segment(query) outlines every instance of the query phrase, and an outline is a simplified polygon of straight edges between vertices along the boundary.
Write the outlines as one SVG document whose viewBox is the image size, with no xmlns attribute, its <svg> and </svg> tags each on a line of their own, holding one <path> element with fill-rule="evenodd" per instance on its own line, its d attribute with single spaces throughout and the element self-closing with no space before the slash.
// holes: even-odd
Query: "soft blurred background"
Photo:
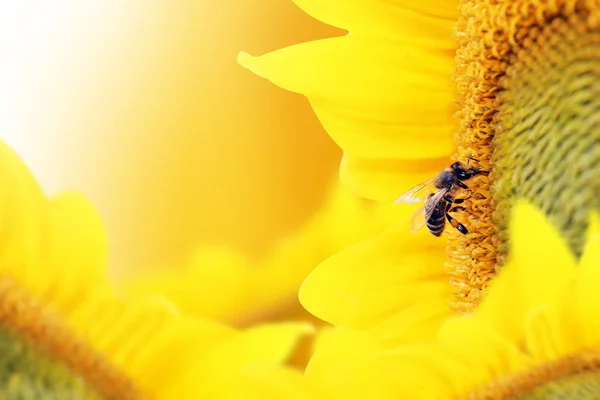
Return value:
<svg viewBox="0 0 600 400">
<path fill-rule="evenodd" d="M 242 49 L 256 55 L 302 41 L 343 34 L 306 16 L 289 0 L 75 0 L 25 1 L 0 3 L 0 49 L 4 60 L 0 65 L 0 135 L 20 153 L 49 194 L 69 188 L 83 191 L 95 203 L 107 226 L 112 273 L 155 266 L 182 265 L 192 250 L 205 245 L 223 245 L 256 260 L 266 255 L 279 237 L 285 236 L 310 218 L 324 200 L 327 186 L 336 174 L 340 153 L 321 128 L 304 98 L 281 90 L 236 65 L 236 53 Z"/>
</svg>

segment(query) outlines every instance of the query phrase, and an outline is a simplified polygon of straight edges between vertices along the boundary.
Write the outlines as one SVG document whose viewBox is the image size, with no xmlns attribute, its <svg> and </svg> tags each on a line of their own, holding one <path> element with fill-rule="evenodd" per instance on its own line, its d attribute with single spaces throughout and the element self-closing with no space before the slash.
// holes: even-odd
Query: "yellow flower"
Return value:
<svg viewBox="0 0 600 400">
<path fill-rule="evenodd" d="M 140 297 L 128 302 L 119 299 L 105 277 L 106 244 L 102 225 L 90 204 L 78 194 L 67 194 L 48 200 L 20 160 L 6 145 L 0 143 L 0 180 L 2 188 L 0 207 L 2 251 L 0 255 L 0 346 L 2 350 L 0 398 L 128 399 L 148 398 L 165 399 L 194 398 L 261 398 L 273 396 L 284 398 L 312 398 L 317 395 L 306 383 L 298 372 L 282 367 L 300 338 L 311 332 L 311 327 L 301 323 L 256 326 L 246 330 L 240 330 L 218 323 L 181 314 L 171 303 L 157 296 Z"/>
<path fill-rule="evenodd" d="M 515 200 L 522 197 L 537 205 L 560 230 L 577 256 L 581 254 L 589 213 L 600 208 L 599 191 L 600 139 L 595 115 L 598 107 L 597 78 L 600 8 L 597 1 L 580 2 L 571 0 L 544 2 L 529 0 L 502 2 L 487 0 L 429 1 L 418 2 L 350 1 L 338 4 L 331 1 L 297 0 L 298 5 L 319 20 L 349 30 L 346 36 L 296 45 L 255 58 L 241 52 L 239 63 L 284 88 L 306 95 L 326 130 L 344 151 L 340 179 L 364 196 L 389 201 L 420 181 L 433 177 L 453 159 L 465 163 L 474 158 L 490 176 L 478 176 L 466 182 L 472 192 L 454 216 L 470 230 L 468 236 L 448 228 L 448 271 L 454 291 L 451 307 L 459 311 L 472 311 L 483 297 L 486 288 L 504 263 L 508 247 L 508 217 Z"/>
<path fill-rule="evenodd" d="M 499 399 L 592 398 L 598 393 L 598 367 L 600 363 L 600 325 L 597 315 L 600 299 L 598 288 L 600 284 L 600 222 L 596 215 L 591 223 L 582 257 L 578 260 L 566 241 L 559 232 L 536 207 L 524 202 L 516 205 L 513 212 L 510 231 L 512 242 L 511 252 L 505 268 L 494 282 L 480 307 L 472 315 L 451 317 L 441 328 L 438 337 L 429 343 L 400 346 L 392 350 L 386 350 L 363 333 L 336 328 L 322 337 L 315 356 L 307 370 L 308 378 L 328 389 L 338 398 L 358 393 L 369 393 L 376 398 L 442 399 L 447 398 Z"/>
</svg>

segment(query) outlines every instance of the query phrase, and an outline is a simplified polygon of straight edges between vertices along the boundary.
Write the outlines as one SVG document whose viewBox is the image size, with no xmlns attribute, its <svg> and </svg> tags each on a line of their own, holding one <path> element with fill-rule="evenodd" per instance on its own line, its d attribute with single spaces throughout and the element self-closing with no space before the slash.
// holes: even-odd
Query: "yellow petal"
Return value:
<svg viewBox="0 0 600 400">
<path fill-rule="evenodd" d="M 335 399 L 366 399 L 370 398 L 377 399 L 393 399 L 398 397 L 392 379 L 382 366 L 378 364 L 375 357 L 381 350 L 378 344 L 362 333 L 338 329 L 330 329 L 322 332 L 317 341 L 314 355 L 306 369 L 306 375 L 309 380 L 328 394 L 328 398 Z"/>
<path fill-rule="evenodd" d="M 437 47 L 451 49 L 456 46 L 451 39 L 452 28 L 458 15 L 456 2 L 435 0 L 422 2 L 406 1 L 364 0 L 352 0 L 343 2 L 311 0 L 293 0 L 299 7 L 315 18 L 330 25 L 345 29 L 357 34 L 380 35 L 386 37 L 410 39 L 420 42 L 430 43 Z"/>
<path fill-rule="evenodd" d="M 525 336 L 528 352 L 535 360 L 541 363 L 553 360 L 558 358 L 566 353 L 564 344 L 567 344 L 569 338 L 561 337 L 560 330 L 557 330 L 547 306 L 541 306 L 531 309 L 527 314 L 524 322 L 525 328 Z"/>
<path fill-rule="evenodd" d="M 533 310 L 543 310 L 543 312 L 536 311 L 539 315 L 530 314 L 537 318 L 545 321 L 529 321 L 526 319 L 525 325 L 531 327 L 535 324 L 546 326 L 542 329 L 548 329 L 552 331 L 552 335 L 555 345 L 553 348 L 554 354 L 558 357 L 577 352 L 584 348 L 595 346 L 600 342 L 600 338 L 597 334 L 598 330 L 589 331 L 588 321 L 585 320 L 586 316 L 580 311 L 578 300 L 578 283 L 577 279 L 565 283 L 564 287 L 558 290 L 555 296 L 550 302 L 548 307 L 541 306 Z M 592 338 L 590 342 L 585 341 Z"/>
<path fill-rule="evenodd" d="M 521 271 L 539 279 L 548 279 L 563 282 L 566 275 L 571 275 L 575 268 L 576 260 L 560 233 L 548 220 L 542 212 L 528 202 L 523 201 L 516 204 L 512 212 L 510 229 L 511 237 L 511 257 L 519 262 Z M 530 289 L 535 292 L 535 287 Z"/>
<path fill-rule="evenodd" d="M 490 326 L 476 318 L 468 317 L 458 317 L 450 320 L 439 330 L 440 343 L 447 351 L 448 357 L 453 361 L 440 366 L 448 384 L 452 386 L 456 394 L 463 394 L 473 387 L 487 382 L 491 379 L 498 378 L 498 374 L 523 370 L 533 362 L 520 352 L 520 348 L 502 336 Z M 467 370 L 459 370 L 461 365 L 466 366 Z M 453 366 L 454 362 L 458 366 Z"/>
<path fill-rule="evenodd" d="M 511 239 L 511 251 L 509 260 L 493 283 L 492 288 L 480 307 L 478 315 L 516 342 L 524 335 L 520 328 L 524 322 L 524 318 L 528 310 L 539 305 L 547 304 L 557 291 L 573 278 L 575 273 L 575 258 L 557 230 L 549 223 L 544 215 L 535 207 L 525 202 L 518 202 L 513 208 L 510 227 Z M 510 313 L 504 312 L 508 308 L 512 309 Z"/>
<path fill-rule="evenodd" d="M 147 271 L 123 280 L 120 284 L 120 291 L 130 298 L 151 293 L 163 295 L 175 302 L 182 311 L 197 316 L 216 319 L 230 323 L 236 323 L 239 316 L 243 311 L 239 308 L 250 301 L 250 287 L 248 280 L 250 273 L 248 261 L 244 258 L 228 249 L 218 248 L 206 248 L 192 255 L 189 265 L 182 270 L 166 269 L 149 274 Z M 213 301 L 216 297 L 220 301 Z"/>
<path fill-rule="evenodd" d="M 39 287 L 39 290 L 53 290 L 52 297 L 54 303 L 60 303 L 63 307 L 67 307 L 69 302 L 77 301 L 77 294 L 84 286 L 91 286 L 108 285 L 107 278 L 107 244 L 104 226 L 92 204 L 84 197 L 75 193 L 65 193 L 51 200 L 47 208 L 48 214 L 47 219 L 48 227 L 46 233 L 45 272 L 52 280 L 61 279 L 61 290 L 57 291 L 54 286 Z"/>
<path fill-rule="evenodd" d="M 451 296 L 449 286 L 448 291 L 446 296 L 433 297 L 429 299 L 422 299 L 404 309 L 396 310 L 391 317 L 374 326 L 367 332 L 372 336 L 386 348 L 390 348 L 397 346 L 433 340 L 436 338 L 440 327 L 452 314 L 448 306 L 448 300 Z"/>
<path fill-rule="evenodd" d="M 573 292 L 571 313 L 577 315 L 580 336 L 577 336 L 577 340 L 581 342 L 582 347 L 594 346 L 600 344 L 600 337 L 597 332 L 600 332 L 600 319 L 598 319 L 598 310 L 600 306 L 600 234 L 600 224 L 595 214 L 591 220 L 586 245 L 580 261 L 577 280 Z"/>
<path fill-rule="evenodd" d="M 393 350 L 385 352 L 379 355 L 378 360 L 382 367 L 394 376 L 399 388 L 397 398 L 418 399 L 448 399 L 456 397 L 452 387 L 452 380 L 462 380 L 468 371 L 465 365 L 461 363 L 461 360 L 445 347 L 437 343 L 401 346 Z"/>
<path fill-rule="evenodd" d="M 225 347 L 219 349 L 209 356 L 212 361 L 221 365 L 226 368 L 247 363 L 254 363 L 267 364 L 282 363 L 288 358 L 301 337 L 313 334 L 315 329 L 309 324 L 305 323 L 290 323 L 268 324 L 260 325 L 247 329 L 233 340 L 229 341 Z"/>
<path fill-rule="evenodd" d="M 443 169 L 447 167 L 450 163 L 448 158 L 415 160 L 405 159 L 367 159 L 353 157 L 344 153 L 340 168 L 340 179 L 344 185 L 362 197 L 379 201 L 386 201 L 390 202 L 396 199 L 403 193 L 418 184 L 434 177 Z"/>
<path fill-rule="evenodd" d="M 240 376 L 254 372 L 257 379 L 262 380 L 263 386 L 259 382 L 253 381 L 262 391 L 277 392 L 276 383 L 272 380 L 266 380 L 262 374 L 255 374 L 263 368 L 280 364 L 289 357 L 299 338 L 303 335 L 312 333 L 312 328 L 305 324 L 297 324 L 289 323 L 285 324 L 259 326 L 239 333 L 234 337 L 220 344 L 213 349 L 207 352 L 202 345 L 199 352 L 193 345 L 188 348 L 184 357 L 180 357 L 178 363 L 185 366 L 174 379 L 174 384 L 166 388 L 162 394 L 162 398 L 183 398 L 176 395 L 193 398 L 230 398 L 228 397 L 218 397 L 222 391 L 225 396 L 236 392 L 227 390 L 227 386 L 235 384 Z M 251 379 L 252 375 L 246 375 L 244 380 Z"/>
<path fill-rule="evenodd" d="M 447 284 L 444 268 L 445 255 L 443 249 L 443 244 L 428 235 L 413 237 L 406 233 L 385 233 L 377 236 L 349 248 L 328 259 L 316 268 L 306 280 L 300 290 L 300 299 L 305 308 L 318 317 L 334 324 L 349 327 L 364 327 L 379 322 L 392 314 L 413 303 L 423 299 L 442 296 Z"/>
<path fill-rule="evenodd" d="M 207 390 L 198 390 L 198 385 L 194 384 L 198 377 L 190 376 L 188 382 L 180 382 L 177 386 L 175 391 L 170 392 L 170 397 L 176 399 L 197 398 L 202 395 L 212 399 L 229 399 L 233 400 L 246 399 L 262 400 L 267 399 L 313 400 L 318 399 L 326 399 L 325 395 L 320 393 L 303 375 L 300 371 L 278 366 L 261 366 L 259 367 L 251 367 L 237 371 L 230 377 L 231 381 L 218 384 Z"/>
<path fill-rule="evenodd" d="M 46 201 L 38 184 L 21 160 L 4 142 L 0 141 L 0 218 L 2 222 L 2 239 L 3 245 L 0 260 L 3 275 L 9 275 L 13 277 L 29 277 L 39 275 L 38 280 L 46 279 L 39 269 L 43 256 L 42 252 L 44 236 Z M 32 282 L 27 282 L 26 287 L 31 288 Z"/>
<path fill-rule="evenodd" d="M 126 370 L 137 380 L 142 387 L 149 388 L 149 392 L 158 395 L 162 392 L 176 388 L 181 375 L 189 365 L 194 365 L 194 358 L 197 357 L 196 363 L 200 364 L 199 355 L 204 354 L 232 339 L 239 333 L 232 328 L 210 321 L 181 316 L 171 320 L 160 329 L 147 336 L 145 343 L 125 365 Z M 173 363 L 173 368 L 165 368 Z"/>
<path fill-rule="evenodd" d="M 452 133 L 455 129 L 453 114 L 453 93 L 450 76 L 453 58 L 427 51 L 416 45 L 381 39 L 357 37 L 350 35 L 296 45 L 254 58 L 242 52 L 238 58 L 240 64 L 284 88 L 307 96 L 321 122 L 330 135 L 343 150 L 352 156 L 367 158 L 416 158 L 449 156 L 453 149 Z"/>
</svg>

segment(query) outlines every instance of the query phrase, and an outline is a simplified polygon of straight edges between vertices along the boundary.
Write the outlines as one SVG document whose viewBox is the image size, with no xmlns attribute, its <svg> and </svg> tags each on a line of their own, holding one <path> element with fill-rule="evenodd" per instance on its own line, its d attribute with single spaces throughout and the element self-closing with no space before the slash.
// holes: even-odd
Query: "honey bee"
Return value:
<svg viewBox="0 0 600 400">
<path fill-rule="evenodd" d="M 465 226 L 452 217 L 449 213 L 457 211 L 464 211 L 464 207 L 456 206 L 471 197 L 471 190 L 464 182 L 479 174 L 486 175 L 490 173 L 477 167 L 463 166 L 462 162 L 455 162 L 450 167 L 445 169 L 435 177 L 414 187 L 398 198 L 395 202 L 411 204 L 424 202 L 423 206 L 414 213 L 411 218 L 411 233 L 415 233 L 426 225 L 429 231 L 435 236 L 441 236 L 445 228 L 445 219 L 453 227 L 463 234 L 469 233 Z M 461 188 L 469 197 L 461 198 L 454 197 Z"/>
</svg>

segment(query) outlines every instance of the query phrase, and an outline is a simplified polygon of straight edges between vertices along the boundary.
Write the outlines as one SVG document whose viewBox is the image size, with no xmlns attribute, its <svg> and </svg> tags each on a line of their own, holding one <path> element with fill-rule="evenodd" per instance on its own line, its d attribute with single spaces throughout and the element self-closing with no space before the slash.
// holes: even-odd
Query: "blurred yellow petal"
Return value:
<svg viewBox="0 0 600 400">
<path fill-rule="evenodd" d="M 181 269 L 166 268 L 142 271 L 127 277 L 119 279 L 117 283 L 121 291 L 127 298 L 132 298 L 154 294 L 160 294 L 175 302 L 182 311 L 207 318 L 213 318 L 226 322 L 235 323 L 243 309 L 252 299 L 249 284 L 250 275 L 252 271 L 248 260 L 228 249 L 220 248 L 206 248 L 191 255 L 188 265 Z"/>
<path fill-rule="evenodd" d="M 104 226 L 97 213 L 89 201 L 81 195 L 74 193 L 66 193 L 58 196 L 50 200 L 48 207 L 48 220 L 49 228 L 46 232 L 47 237 L 46 256 L 46 270 L 50 281 L 39 290 L 52 292 L 53 302 L 60 305 L 61 309 L 65 309 L 78 301 L 77 294 L 82 286 L 105 286 L 105 290 L 109 290 L 106 273 L 107 263 L 107 243 Z M 53 283 L 57 279 L 62 280 L 61 289 L 57 290 Z"/>
<path fill-rule="evenodd" d="M 0 262 L 8 272 L 31 274 L 31 269 L 35 268 L 42 257 L 41 250 L 41 244 L 43 237 L 42 226 L 44 222 L 46 204 L 41 191 L 34 179 L 13 151 L 1 141 L 0 146 L 0 186 L 1 190 L 0 201 L 0 208 L 2 212 L 2 232 L 3 250 L 0 256 Z"/>
<path fill-rule="evenodd" d="M 419 344 L 399 347 L 393 350 L 379 354 L 377 360 L 382 368 L 395 376 L 397 381 L 396 396 L 405 396 L 409 398 L 416 398 L 431 399 L 435 398 L 444 399 L 453 397 L 452 389 L 441 372 L 452 371 L 451 379 L 465 371 L 466 367 L 451 351 L 437 344 L 423 345 Z"/>
<path fill-rule="evenodd" d="M 561 332 L 552 325 L 552 318 L 547 306 L 541 306 L 532 309 L 528 312 L 524 321 L 525 339 L 526 345 L 529 351 L 537 361 L 550 361 L 566 354 L 568 354 L 563 347 L 562 343 L 567 343 L 568 338 L 559 337 Z"/>
<path fill-rule="evenodd" d="M 105 277 L 106 273 L 107 251 L 107 243 L 104 225 L 95 209 L 88 199 L 77 193 L 64 193 L 50 199 L 48 223 L 53 229 L 47 233 L 50 246 L 48 257 L 53 268 L 63 268 L 72 272 L 68 279 L 76 278 L 94 280 Z M 81 267 L 82 262 L 85 262 L 86 268 Z"/>
<path fill-rule="evenodd" d="M 240 371 L 231 378 L 236 385 L 224 384 L 205 390 L 198 390 L 196 382 L 197 376 L 191 374 L 185 377 L 190 380 L 188 385 L 178 384 L 175 391 L 169 393 L 168 398 L 181 399 L 194 395 L 199 396 L 205 395 L 213 399 L 253 399 L 257 400 L 270 399 L 311 400 L 321 398 L 326 399 L 325 395 L 311 385 L 307 383 L 303 374 L 299 371 L 268 366 L 248 368 Z"/>
<path fill-rule="evenodd" d="M 247 386 L 248 398 L 257 398 L 264 392 L 288 393 L 295 388 L 307 398 L 314 398 L 307 382 L 282 365 L 291 357 L 299 340 L 313 332 L 312 326 L 304 323 L 277 324 L 257 327 L 244 331 L 183 315 L 170 301 L 158 296 L 139 296 L 129 303 L 117 298 L 106 278 L 106 250 L 103 226 L 89 203 L 77 194 L 62 195 L 53 200 L 45 200 L 26 168 L 4 145 L 0 143 L 0 176 L 4 177 L 5 217 L 18 217 L 4 225 L 0 234 L 11 256 L 0 260 L 0 321 L 0 342 L 13 352 L 5 361 L 14 365 L 6 370 L 11 397 L 34 393 L 36 398 L 53 397 L 135 399 L 142 398 L 171 399 L 173 393 L 194 397 L 196 393 L 228 394 L 227 387 L 239 382 Z M 242 372 L 263 366 L 267 368 L 259 375 Z"/>
<path fill-rule="evenodd" d="M 332 186 L 328 197 L 319 212 L 300 229 L 282 240 L 262 262 L 253 262 L 227 249 L 207 248 L 198 251 L 185 268 L 178 270 L 164 268 L 130 276 L 117 282 L 121 291 L 127 298 L 159 293 L 175 302 L 185 312 L 198 316 L 214 318 L 238 326 L 246 326 L 259 321 L 271 321 L 289 318 L 308 318 L 308 314 L 303 310 L 298 301 L 298 289 L 305 278 L 313 268 L 328 257 L 349 245 L 380 232 L 394 225 L 407 223 L 409 215 L 406 209 L 395 205 L 378 205 L 358 198 L 337 184 Z"/>
<path fill-rule="evenodd" d="M 376 362 L 375 357 L 381 350 L 380 346 L 365 335 L 355 332 L 340 329 L 323 331 L 317 341 L 315 355 L 311 360 L 306 370 L 306 375 L 308 379 L 327 393 L 327 398 L 337 399 L 360 398 L 394 399 L 393 380 Z"/>
<path fill-rule="evenodd" d="M 47 295 L 58 302 L 67 301 L 71 293 L 79 290 L 79 286 L 93 282 L 101 287 L 107 287 L 108 283 L 105 278 L 106 242 L 103 226 L 96 212 L 85 199 L 75 194 L 66 194 L 51 200 L 45 198 L 35 180 L 21 161 L 8 146 L 0 141 L 0 174 L 3 194 L 1 207 L 4 212 L 2 234 L 4 249 L 0 258 L 0 265 L 3 275 L 9 276 L 37 296 Z M 59 289 L 55 282 L 63 279 Z"/>
<path fill-rule="evenodd" d="M 302 335 L 312 333 L 306 324 L 280 324 L 269 326 L 260 326 L 239 333 L 231 339 L 222 343 L 207 351 L 202 345 L 198 348 L 193 345 L 186 349 L 186 357 L 179 357 L 177 362 L 185 368 L 173 376 L 173 384 L 158 390 L 166 398 L 176 398 L 184 393 L 192 398 L 201 397 L 231 398 L 232 393 L 239 393 L 251 387 L 258 390 L 258 393 L 247 393 L 248 398 L 257 398 L 258 394 L 266 392 L 283 393 L 294 389 L 286 386 L 286 381 L 275 381 L 276 376 L 283 376 L 294 385 L 299 385 L 303 387 L 300 392 L 311 393 L 308 385 L 300 380 L 290 371 L 283 369 L 278 372 L 273 367 L 282 363 L 288 356 L 295 343 Z M 264 374 L 263 368 L 275 370 L 275 375 L 270 377 Z M 243 385 L 234 390 L 229 387 L 233 385 Z M 200 381 L 198 377 L 205 377 Z"/>
<path fill-rule="evenodd" d="M 484 382 L 495 377 L 495 371 L 515 371 L 525 369 L 531 362 L 529 355 L 522 353 L 519 346 L 503 337 L 500 333 L 478 319 L 470 317 L 449 319 L 439 331 L 439 341 L 467 366 L 471 376 L 468 381 L 471 384 Z M 464 391 L 464 386 L 455 386 L 455 390 Z M 454 383 L 460 385 L 460 379 L 455 379 Z M 483 353 L 487 357 L 482 357 Z"/>
<path fill-rule="evenodd" d="M 281 240 L 268 257 L 260 262 L 252 262 L 229 250 L 221 248 L 207 248 L 199 250 L 191 259 L 190 263 L 182 269 L 164 268 L 131 275 L 117 281 L 119 293 L 128 299 L 136 299 L 159 294 L 171 300 L 185 313 L 204 318 L 212 318 L 241 328 L 267 322 L 304 320 L 316 325 L 317 329 L 324 324 L 303 309 L 298 299 L 298 290 L 309 272 L 323 260 L 340 250 L 365 238 L 381 232 L 393 225 L 406 224 L 411 211 L 393 204 L 381 205 L 366 201 L 355 196 L 339 185 L 335 183 L 322 207 L 315 216 L 296 232 Z M 290 350 L 289 365 L 304 367 L 312 351 L 312 335 L 305 335 L 294 350 Z M 422 329 L 429 330 L 432 314 L 427 312 L 421 317 L 410 322 Z M 434 290 L 442 290 L 442 285 L 432 284 L 440 288 Z"/>
<path fill-rule="evenodd" d="M 304 323 L 279 323 L 281 324 L 260 325 L 246 329 L 242 335 L 238 335 L 235 339 L 230 341 L 224 348 L 218 350 L 210 356 L 213 361 L 223 363 L 224 368 L 250 363 L 273 364 L 284 362 L 291 352 L 297 341 L 304 335 L 310 335 L 314 333 L 311 325 Z"/>
</svg>

